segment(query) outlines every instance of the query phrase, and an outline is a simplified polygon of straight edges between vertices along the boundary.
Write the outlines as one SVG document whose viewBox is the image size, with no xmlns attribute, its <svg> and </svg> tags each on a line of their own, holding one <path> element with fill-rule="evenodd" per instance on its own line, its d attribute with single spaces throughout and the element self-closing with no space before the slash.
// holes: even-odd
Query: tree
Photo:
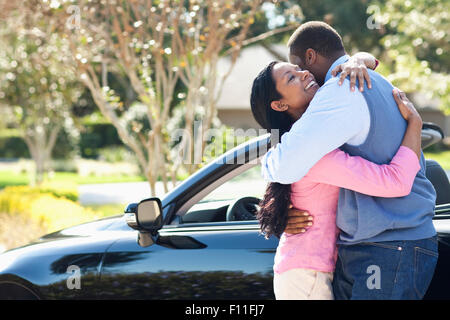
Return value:
<svg viewBox="0 0 450 320">
<path fill-rule="evenodd" d="M 18 128 L 29 149 L 31 155 L 36 164 L 35 168 L 34 183 L 41 184 L 48 160 L 49 162 L 58 135 L 63 127 L 70 128 L 72 123 L 69 110 L 71 105 L 78 97 L 79 91 L 75 83 L 75 74 L 65 68 L 68 62 L 67 56 L 61 53 L 68 49 L 68 42 L 52 32 L 52 25 L 48 24 L 42 13 L 38 11 L 32 11 L 22 8 L 10 12 L 8 17 L 2 21 L 0 31 L 0 96 L 0 103 L 8 125 Z"/>
<path fill-rule="evenodd" d="M 450 112 L 450 77 L 448 73 L 450 69 L 450 16 L 450 2 L 435 0 L 418 0 L 412 1 L 390 0 L 377 3 L 379 10 L 374 9 L 374 16 L 380 27 L 385 29 L 385 36 L 380 40 L 386 50 L 382 58 L 385 67 L 383 71 L 392 82 L 406 92 L 424 92 L 428 98 L 439 98 L 441 109 Z"/>
<path fill-rule="evenodd" d="M 443 111 L 450 112 L 449 76 L 450 62 L 450 21 L 449 23 L 450 2 L 439 0 L 398 0 L 378 1 L 356 0 L 351 1 L 329 0 L 305 0 L 300 2 L 305 21 L 316 20 L 325 21 L 334 27 L 341 35 L 348 52 L 367 51 L 373 53 L 382 63 L 377 70 L 388 78 L 395 85 L 410 93 L 420 92 L 425 94 L 428 99 L 437 98 Z M 294 4 L 298 1 L 289 1 Z"/>
<path fill-rule="evenodd" d="M 129 1 L 109 1 L 99 2 L 80 0 L 76 4 L 61 4 L 56 1 L 40 3 L 39 9 L 50 13 L 56 21 L 62 21 L 59 30 L 70 42 L 74 67 L 83 83 L 88 87 L 95 102 L 104 116 L 115 126 L 121 139 L 135 154 L 154 194 L 156 179 L 161 178 L 167 192 L 170 176 L 174 184 L 177 170 L 186 164 L 190 173 L 200 166 L 192 156 L 197 148 L 204 150 L 204 136 L 216 115 L 215 106 L 221 85 L 229 73 L 222 76 L 217 74 L 218 58 L 228 54 L 234 62 L 243 46 L 278 32 L 293 29 L 295 25 L 253 37 L 248 33 L 257 15 L 261 13 L 264 1 L 197 0 L 185 1 L 178 0 L 152 1 L 137 0 Z M 171 114 L 176 85 L 181 82 L 186 86 L 186 96 L 182 107 L 185 115 L 185 125 L 179 146 L 180 150 L 187 150 L 187 161 L 176 161 L 177 154 L 170 151 L 169 144 L 173 137 L 166 127 Z M 137 95 L 139 103 L 128 108 L 124 107 L 122 99 L 108 85 L 108 73 L 120 74 L 126 77 Z M 197 113 L 202 124 L 200 132 L 195 132 L 192 128 Z"/>
</svg>

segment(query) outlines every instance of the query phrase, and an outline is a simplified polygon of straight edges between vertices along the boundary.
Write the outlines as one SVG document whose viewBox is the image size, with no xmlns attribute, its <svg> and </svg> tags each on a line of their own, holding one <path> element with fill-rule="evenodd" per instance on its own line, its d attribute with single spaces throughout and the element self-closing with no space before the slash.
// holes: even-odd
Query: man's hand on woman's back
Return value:
<svg viewBox="0 0 450 320">
<path fill-rule="evenodd" d="M 288 219 L 287 226 L 285 232 L 289 234 L 297 234 L 306 232 L 306 230 L 312 226 L 313 222 L 313 217 L 306 211 L 297 209 L 290 205 L 288 211 Z"/>
</svg>

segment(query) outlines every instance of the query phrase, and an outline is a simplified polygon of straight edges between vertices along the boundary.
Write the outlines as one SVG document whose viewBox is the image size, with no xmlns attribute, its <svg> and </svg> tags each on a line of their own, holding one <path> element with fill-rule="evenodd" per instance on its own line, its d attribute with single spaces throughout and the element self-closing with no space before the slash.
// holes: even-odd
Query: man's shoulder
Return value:
<svg viewBox="0 0 450 320">
<path fill-rule="evenodd" d="M 372 85 L 372 87 L 380 90 L 373 90 L 367 88 L 367 82 L 365 85 L 365 89 L 362 93 L 358 90 L 352 91 L 350 89 L 350 83 L 349 76 L 344 79 L 343 83 L 339 86 L 339 77 L 332 77 L 325 82 L 322 86 L 317 92 L 316 95 L 318 98 L 331 97 L 331 96 L 335 98 L 338 97 L 345 100 L 350 99 L 360 99 L 369 94 L 369 95 L 376 92 L 379 94 L 381 89 L 381 93 L 386 93 L 391 94 L 393 86 L 389 80 L 377 72 L 372 70 L 368 70 Z M 359 86 L 357 81 L 357 87 Z"/>
<path fill-rule="evenodd" d="M 339 77 L 332 77 L 326 81 L 325 82 L 320 88 L 319 91 L 322 91 L 336 89 L 341 86 L 337 83 L 339 82 Z M 348 81 L 347 77 L 344 81 L 346 80 Z"/>
<path fill-rule="evenodd" d="M 346 78 L 340 86 L 339 81 L 339 77 L 332 77 L 324 83 L 317 92 L 315 96 L 311 102 L 313 104 L 318 103 L 322 103 L 327 101 L 335 105 L 353 101 L 358 101 L 364 98 L 362 94 L 359 90 L 351 91 L 350 88 L 350 81 Z"/>
</svg>

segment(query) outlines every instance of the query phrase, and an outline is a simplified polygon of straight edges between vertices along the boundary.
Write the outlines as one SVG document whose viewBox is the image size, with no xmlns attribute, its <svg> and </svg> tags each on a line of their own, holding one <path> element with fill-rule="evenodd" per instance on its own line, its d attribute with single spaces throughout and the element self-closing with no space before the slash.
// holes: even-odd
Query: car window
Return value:
<svg viewBox="0 0 450 320">
<path fill-rule="evenodd" d="M 199 203 L 213 201 L 234 199 L 246 196 L 252 196 L 260 198 L 263 196 L 266 188 L 266 183 L 261 176 L 261 167 L 262 166 L 258 165 L 254 167 L 229 180 L 203 198 Z"/>
<path fill-rule="evenodd" d="M 244 197 L 255 197 L 261 199 L 264 195 L 267 184 L 261 176 L 261 165 L 256 165 L 227 181 L 212 191 L 190 208 L 182 218 L 182 223 L 192 223 L 211 222 L 226 221 L 226 211 L 230 203 L 233 203 L 234 201 Z"/>
</svg>

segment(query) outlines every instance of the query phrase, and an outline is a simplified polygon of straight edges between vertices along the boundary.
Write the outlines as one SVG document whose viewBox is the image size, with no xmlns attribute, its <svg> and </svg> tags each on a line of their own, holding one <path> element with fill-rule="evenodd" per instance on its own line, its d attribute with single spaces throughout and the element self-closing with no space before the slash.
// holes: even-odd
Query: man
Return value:
<svg viewBox="0 0 450 320">
<path fill-rule="evenodd" d="M 369 71 L 372 85 L 371 89 L 348 91 L 348 84 L 340 86 L 338 77 L 332 77 L 331 72 L 338 65 L 348 60 L 341 38 L 335 30 L 323 22 L 308 22 L 298 28 L 288 41 L 290 62 L 311 72 L 321 86 L 304 114 L 281 139 L 280 143 L 270 149 L 262 161 L 262 174 L 267 181 L 289 184 L 301 179 L 315 163 L 325 155 L 338 147 L 351 155 L 360 156 L 379 164 L 389 163 L 401 143 L 406 127 L 392 96 L 392 85 L 384 78 L 375 72 Z M 421 154 L 421 169 L 415 179 L 411 193 L 405 197 L 388 199 L 368 196 L 349 190 L 341 189 L 339 199 L 336 222 L 341 231 L 338 240 L 338 256 L 333 283 L 335 299 L 422 299 L 431 281 L 437 260 L 437 244 L 436 233 L 432 221 L 436 196 L 434 188 L 425 176 L 425 159 Z"/>
</svg>

